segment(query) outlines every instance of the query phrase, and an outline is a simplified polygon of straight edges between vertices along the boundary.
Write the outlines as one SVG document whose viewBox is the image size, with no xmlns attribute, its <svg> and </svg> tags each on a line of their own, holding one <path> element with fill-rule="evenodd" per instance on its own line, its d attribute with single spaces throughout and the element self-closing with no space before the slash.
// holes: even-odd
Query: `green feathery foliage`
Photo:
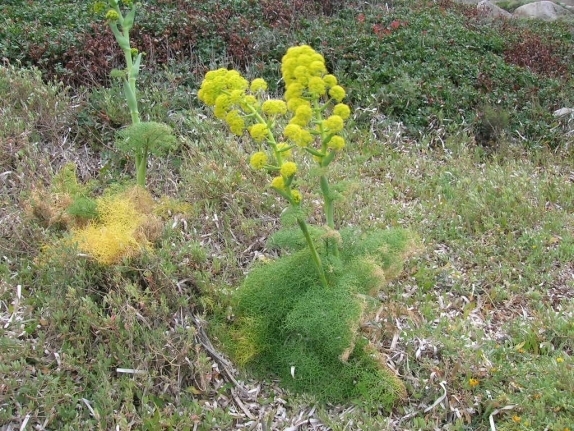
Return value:
<svg viewBox="0 0 574 431">
<path fill-rule="evenodd" d="M 134 123 L 130 125 L 118 132 L 118 139 L 116 143 L 117 148 L 127 154 L 131 154 L 135 155 L 136 168 L 137 172 L 137 184 L 145 188 L 145 181 L 147 170 L 148 155 L 152 154 L 158 156 L 163 155 L 176 146 L 176 139 L 172 132 L 172 128 L 163 123 L 150 121 L 144 122 Z"/>
<path fill-rule="evenodd" d="M 327 290 L 323 287 L 301 233 L 294 229 L 283 231 L 273 239 L 274 244 L 300 249 L 275 261 L 264 263 L 253 270 L 233 298 L 233 308 L 237 317 L 231 332 L 231 353 L 237 362 L 261 376 L 272 374 L 279 376 L 286 387 L 298 392 L 314 393 L 321 400 L 331 402 L 366 400 L 388 410 L 405 394 L 405 388 L 399 378 L 380 361 L 359 333 L 360 325 L 379 303 L 368 294 L 376 293 L 391 278 L 397 274 L 406 254 L 412 251 L 414 243 L 410 234 L 403 230 L 376 231 L 361 234 L 355 230 L 341 230 L 341 239 L 344 245 L 339 261 L 329 260 L 327 271 L 330 286 Z"/>
<path fill-rule="evenodd" d="M 97 202 L 93 199 L 89 197 L 83 196 L 79 196 L 70 204 L 66 210 L 67 213 L 72 216 L 84 220 L 89 220 L 94 219 L 98 217 Z"/>
</svg>

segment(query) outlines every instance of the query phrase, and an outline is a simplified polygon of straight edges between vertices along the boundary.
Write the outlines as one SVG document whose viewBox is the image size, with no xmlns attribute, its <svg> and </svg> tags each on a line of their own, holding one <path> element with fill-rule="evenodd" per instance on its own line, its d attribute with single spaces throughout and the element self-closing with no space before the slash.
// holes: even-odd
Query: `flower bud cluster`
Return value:
<svg viewBox="0 0 574 431">
<path fill-rule="evenodd" d="M 283 58 L 281 69 L 285 86 L 284 100 L 266 99 L 265 94 L 268 88 L 266 81 L 258 77 L 250 82 L 235 70 L 220 69 L 207 72 L 198 92 L 198 98 L 213 109 L 216 117 L 226 122 L 232 132 L 240 137 L 246 130 L 256 143 L 267 144 L 270 154 L 263 151 L 256 151 L 250 158 L 250 167 L 276 173 L 270 184 L 273 189 L 286 198 L 293 204 L 299 204 L 301 200 L 301 193 L 291 188 L 297 169 L 296 163 L 289 161 L 293 147 L 302 147 L 313 156 L 321 166 L 327 166 L 333 159 L 334 155 L 345 147 L 345 139 L 340 135 L 351 112 L 349 106 L 341 102 L 345 96 L 345 90 L 339 85 L 336 77 L 328 73 L 323 56 L 307 45 L 290 48 Z M 291 116 L 288 122 L 283 122 L 283 137 L 286 142 L 277 142 L 274 130 L 286 114 Z M 313 142 L 320 141 L 321 149 L 313 149 Z"/>
<path fill-rule="evenodd" d="M 343 137 L 339 135 L 351 113 L 349 106 L 341 102 L 346 94 L 344 89 L 339 85 L 336 77 L 327 71 L 324 57 L 309 46 L 303 45 L 289 48 L 282 60 L 281 70 L 285 86 L 285 92 L 284 96 L 288 110 L 294 114 L 284 130 L 284 136 L 297 146 L 306 148 L 322 166 L 326 166 L 334 157 L 328 153 L 342 150 L 346 144 Z M 321 137 L 321 150 L 316 150 L 308 147 L 315 141 L 317 136 Z M 331 115 L 324 117 L 329 110 Z"/>
<path fill-rule="evenodd" d="M 246 129 L 256 142 L 262 142 L 270 135 L 269 125 L 261 116 L 257 117 L 255 113 L 262 113 L 271 118 L 276 116 L 283 115 L 287 112 L 287 106 L 283 100 L 266 100 L 261 104 L 259 96 L 267 90 L 267 83 L 261 78 L 254 79 L 250 84 L 238 71 L 221 68 L 207 73 L 198 92 L 198 98 L 209 106 L 214 107 L 214 115 L 227 123 L 233 133 L 240 136 Z M 249 127 L 247 123 L 253 123 Z"/>
<path fill-rule="evenodd" d="M 107 21 L 115 21 L 119 20 L 120 16 L 120 15 L 116 10 L 112 9 L 111 9 L 106 13 L 105 17 Z"/>
</svg>

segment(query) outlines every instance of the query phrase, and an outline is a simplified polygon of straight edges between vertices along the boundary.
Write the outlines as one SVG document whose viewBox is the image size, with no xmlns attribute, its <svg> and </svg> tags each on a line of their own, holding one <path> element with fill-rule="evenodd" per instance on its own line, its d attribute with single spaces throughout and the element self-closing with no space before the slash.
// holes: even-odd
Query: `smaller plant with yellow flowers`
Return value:
<svg viewBox="0 0 574 431">
<path fill-rule="evenodd" d="M 142 62 L 143 53 L 131 45 L 130 34 L 134 24 L 136 12 L 139 5 L 132 0 L 109 0 L 96 2 L 94 8 L 95 13 L 105 13 L 105 18 L 119 46 L 124 54 L 126 66 L 125 70 L 112 70 L 111 76 L 122 80 L 125 98 L 130 112 L 132 124 L 119 132 L 117 146 L 119 150 L 134 156 L 135 162 L 137 184 L 145 188 L 148 160 L 150 154 L 160 155 L 175 147 L 175 140 L 170 127 L 165 124 L 152 121 L 142 122 L 140 116 L 137 94 L 137 81 Z"/>
</svg>

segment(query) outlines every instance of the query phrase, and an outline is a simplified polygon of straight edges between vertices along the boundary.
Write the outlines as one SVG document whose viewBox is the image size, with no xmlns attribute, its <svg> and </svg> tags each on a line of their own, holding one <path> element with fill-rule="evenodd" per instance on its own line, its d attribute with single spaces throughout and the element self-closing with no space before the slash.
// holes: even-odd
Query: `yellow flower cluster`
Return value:
<svg viewBox="0 0 574 431">
<path fill-rule="evenodd" d="M 287 138 L 300 147 L 305 147 L 312 142 L 313 142 L 314 138 L 312 134 L 307 130 L 296 124 L 291 123 L 286 126 L 283 133 Z"/>
<path fill-rule="evenodd" d="M 213 109 L 216 117 L 225 121 L 234 134 L 241 135 L 247 130 L 252 139 L 258 143 L 266 142 L 272 150 L 273 156 L 267 154 L 264 149 L 251 155 L 249 163 L 253 169 L 265 169 L 279 173 L 271 180 L 271 187 L 295 205 L 301 202 L 302 197 L 300 191 L 292 189 L 297 167 L 295 163 L 289 160 L 292 156 L 292 148 L 296 146 L 303 148 L 315 157 L 316 162 L 326 167 L 333 159 L 335 153 L 345 148 L 345 139 L 340 135 L 351 112 L 349 106 L 341 102 L 345 96 L 345 90 L 339 85 L 336 77 L 328 73 L 324 57 L 308 45 L 289 48 L 282 60 L 281 69 L 285 86 L 284 100 L 266 99 L 265 94 L 269 86 L 264 79 L 258 78 L 248 81 L 239 72 L 222 68 L 207 73 L 198 92 L 198 98 Z M 277 142 L 273 131 L 277 125 L 282 128 L 283 136 L 286 142 Z M 287 125 L 281 124 L 279 117 L 289 113 L 291 117 Z M 315 140 L 320 141 L 320 149 L 311 148 Z"/>
<path fill-rule="evenodd" d="M 261 78 L 255 78 L 251 83 L 250 87 L 250 91 L 254 93 L 261 91 L 266 91 L 268 87 L 268 86 L 265 80 Z"/>
<path fill-rule="evenodd" d="M 230 128 L 231 132 L 239 136 L 241 135 L 245 129 L 245 122 L 243 118 L 238 110 L 230 110 L 225 117 L 225 121 L 226 121 Z"/>
<path fill-rule="evenodd" d="M 241 111 L 246 112 L 249 108 L 246 98 L 246 92 L 249 86 L 249 82 L 236 70 L 229 70 L 222 68 L 207 72 L 198 93 L 198 98 L 207 105 L 214 108 L 214 115 L 218 118 L 224 120 L 229 126 L 232 132 L 237 135 L 241 135 L 245 129 L 245 122 Z"/>
<path fill-rule="evenodd" d="M 260 142 L 267 138 L 269 134 L 269 130 L 266 123 L 256 123 L 249 128 L 249 133 L 253 139 L 257 142 Z"/>
<path fill-rule="evenodd" d="M 111 9 L 106 13 L 105 17 L 107 21 L 115 21 L 119 20 L 120 17 L 118 12 L 115 10 Z"/>
<path fill-rule="evenodd" d="M 338 116 L 345 120 L 349 118 L 351 112 L 349 106 L 345 104 L 341 103 L 338 104 L 333 107 L 333 114 Z"/>
<path fill-rule="evenodd" d="M 285 182 L 283 177 L 281 176 L 275 176 L 271 182 L 271 187 L 278 190 L 284 190 L 285 188 Z"/>
<path fill-rule="evenodd" d="M 266 81 L 260 78 L 254 79 L 250 84 L 238 71 L 222 68 L 208 72 L 205 76 L 198 93 L 198 98 L 207 105 L 213 107 L 214 115 L 227 123 L 233 133 L 239 136 L 247 129 L 255 141 L 260 142 L 269 137 L 269 131 L 262 117 L 257 118 L 257 123 L 247 128 L 246 122 L 250 122 L 255 111 L 272 117 L 285 114 L 287 110 L 287 103 L 282 100 L 266 100 L 261 104 L 258 96 L 268 88 Z"/>
<path fill-rule="evenodd" d="M 247 80 L 240 75 L 240 73 L 234 70 L 228 70 L 224 68 L 219 69 L 207 72 L 198 93 L 198 98 L 209 106 L 215 106 L 217 98 L 222 95 L 232 94 L 235 90 L 241 93 L 233 93 L 241 95 L 245 92 L 249 84 Z"/>
<path fill-rule="evenodd" d="M 257 170 L 262 169 L 268 164 L 268 157 L 266 153 L 261 151 L 260 151 L 253 154 L 250 159 L 250 164 L 252 168 Z"/>
<path fill-rule="evenodd" d="M 307 45 L 303 45 L 289 48 L 282 60 L 282 65 L 281 70 L 286 89 L 285 95 L 288 105 L 290 100 L 305 99 L 318 99 L 328 93 L 331 98 L 340 103 L 345 96 L 345 91 L 342 87 L 338 85 L 336 77 L 327 73 L 324 57 Z M 297 103 L 291 102 L 290 110 L 295 111 Z"/>
<path fill-rule="evenodd" d="M 287 107 L 286 103 L 282 100 L 275 100 L 271 99 L 273 100 L 268 100 L 263 103 L 261 108 L 264 113 L 270 115 L 284 115 L 287 111 Z"/>
<path fill-rule="evenodd" d="M 291 177 L 296 173 L 297 169 L 297 165 L 293 162 L 286 162 L 281 165 L 280 170 L 281 175 L 286 178 L 290 178 Z"/>
<path fill-rule="evenodd" d="M 344 122 L 343 118 L 337 115 L 333 115 L 324 120 L 323 125 L 330 133 L 337 133 L 343 130 L 344 126 Z"/>
<path fill-rule="evenodd" d="M 324 57 L 308 45 L 289 48 L 282 60 L 281 70 L 286 89 L 284 95 L 287 105 L 287 109 L 295 113 L 284 130 L 284 135 L 288 140 L 301 147 L 306 147 L 314 141 L 316 136 L 321 136 L 323 145 L 322 152 L 328 149 L 335 151 L 343 149 L 345 145 L 344 139 L 336 135 L 342 131 L 346 120 L 350 117 L 351 111 L 348 105 L 341 103 L 345 96 L 345 90 L 339 85 L 336 76 L 327 73 Z M 326 107 L 318 107 L 318 102 L 322 100 L 326 103 L 334 103 L 331 115 L 325 119 L 321 119 Z M 316 159 L 321 162 L 321 156 Z"/>
<path fill-rule="evenodd" d="M 328 143 L 328 147 L 336 151 L 342 150 L 345 146 L 345 140 L 343 137 L 339 136 L 336 135 L 331 138 Z"/>
</svg>

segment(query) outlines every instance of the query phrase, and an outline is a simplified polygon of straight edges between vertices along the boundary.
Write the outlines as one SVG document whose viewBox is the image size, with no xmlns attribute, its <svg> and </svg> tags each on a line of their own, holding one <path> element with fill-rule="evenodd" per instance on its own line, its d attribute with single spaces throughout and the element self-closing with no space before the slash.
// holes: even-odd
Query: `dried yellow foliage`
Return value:
<svg viewBox="0 0 574 431">
<path fill-rule="evenodd" d="M 85 227 L 73 230 L 73 240 L 77 245 L 80 251 L 92 257 L 102 264 L 107 265 L 117 263 L 125 258 L 139 254 L 142 250 L 151 248 L 151 241 L 155 238 L 149 238 L 149 232 L 156 233 L 159 229 L 150 227 L 160 222 L 151 215 L 153 208 L 153 200 L 146 191 L 140 188 L 135 188 L 117 195 L 105 196 L 97 200 L 98 212 L 100 216 L 98 220 L 89 224 Z"/>
</svg>

